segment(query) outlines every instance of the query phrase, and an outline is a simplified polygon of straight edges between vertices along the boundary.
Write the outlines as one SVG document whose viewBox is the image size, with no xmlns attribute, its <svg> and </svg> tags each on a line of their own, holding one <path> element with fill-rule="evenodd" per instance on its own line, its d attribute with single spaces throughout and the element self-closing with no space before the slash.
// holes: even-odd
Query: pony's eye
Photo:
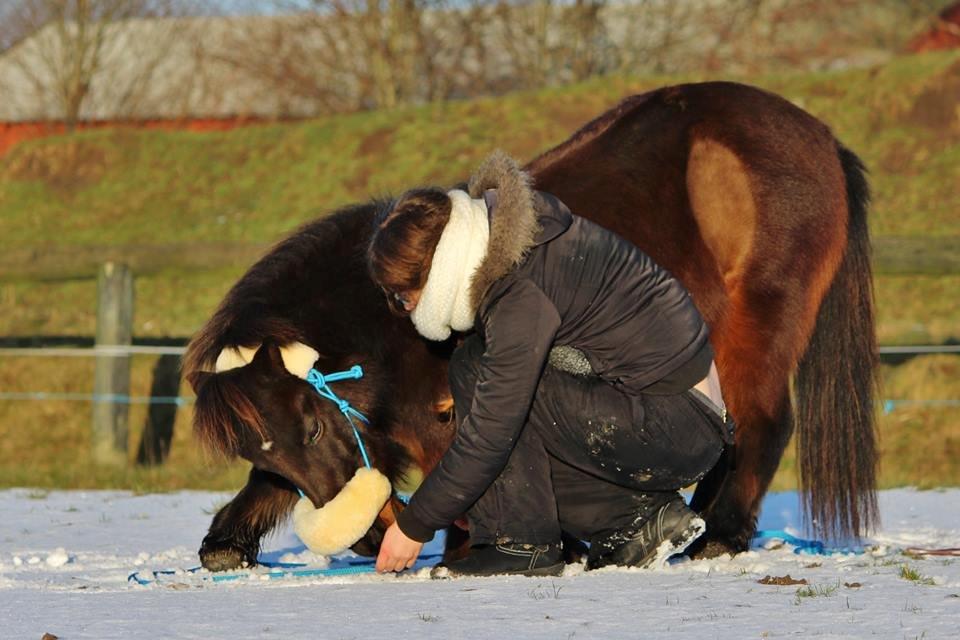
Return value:
<svg viewBox="0 0 960 640">
<path fill-rule="evenodd" d="M 322 422 L 316 419 L 315 423 L 315 427 L 312 433 L 308 436 L 306 444 L 311 445 L 316 443 L 323 436 L 324 430 L 324 426 Z"/>
</svg>

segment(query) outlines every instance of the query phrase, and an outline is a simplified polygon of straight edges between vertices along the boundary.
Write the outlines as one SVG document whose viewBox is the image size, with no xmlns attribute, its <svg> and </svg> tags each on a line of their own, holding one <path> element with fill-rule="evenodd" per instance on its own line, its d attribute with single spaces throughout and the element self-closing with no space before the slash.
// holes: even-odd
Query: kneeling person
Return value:
<svg viewBox="0 0 960 640">
<path fill-rule="evenodd" d="M 570 212 L 556 197 L 530 189 L 528 177 L 506 155 L 494 154 L 471 180 L 470 192 L 423 189 L 407 192 L 378 218 L 368 254 L 370 272 L 398 313 L 409 313 L 418 332 L 432 340 L 446 340 L 453 331 L 470 332 L 450 359 L 449 374 L 458 427 L 454 442 L 383 538 L 377 570 L 398 571 L 413 565 L 423 543 L 466 511 L 473 545 L 466 557 L 447 566 L 452 575 L 488 575 L 502 573 L 545 575 L 561 573 L 560 530 L 590 542 L 588 569 L 608 565 L 651 566 L 686 548 L 704 529 L 704 522 L 687 507 L 677 490 L 699 480 L 716 464 L 725 445 L 732 443 L 705 323 L 680 283 L 630 242 Z"/>
</svg>

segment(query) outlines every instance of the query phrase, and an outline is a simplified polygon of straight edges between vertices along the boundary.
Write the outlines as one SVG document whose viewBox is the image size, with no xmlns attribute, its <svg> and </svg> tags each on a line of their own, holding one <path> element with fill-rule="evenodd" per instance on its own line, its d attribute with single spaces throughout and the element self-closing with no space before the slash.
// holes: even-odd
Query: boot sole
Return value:
<svg viewBox="0 0 960 640">
<path fill-rule="evenodd" d="M 565 565 L 566 564 L 562 562 L 554 565 L 534 569 L 518 574 L 513 575 L 538 576 L 558 576 L 562 575 Z"/>
<path fill-rule="evenodd" d="M 658 569 L 665 566 L 670 557 L 682 553 L 698 538 L 703 534 L 706 529 L 705 520 L 695 515 L 682 530 L 675 532 L 668 538 L 661 542 L 652 558 L 639 566 L 646 568 Z"/>
<path fill-rule="evenodd" d="M 562 562 L 558 564 L 521 571 L 489 573 L 469 573 L 451 572 L 448 567 L 434 567 L 430 574 L 431 579 L 444 579 L 478 577 L 511 576 L 542 577 L 554 577 L 562 575 L 566 563 Z"/>
</svg>

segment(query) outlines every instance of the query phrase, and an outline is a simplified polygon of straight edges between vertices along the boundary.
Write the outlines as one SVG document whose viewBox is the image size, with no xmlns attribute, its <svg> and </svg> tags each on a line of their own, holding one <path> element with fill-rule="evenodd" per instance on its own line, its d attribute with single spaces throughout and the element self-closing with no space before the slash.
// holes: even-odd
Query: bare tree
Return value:
<svg viewBox="0 0 960 640">
<path fill-rule="evenodd" d="M 503 73 L 513 77 L 513 87 L 529 88 L 582 80 L 590 76 L 612 70 L 616 63 L 614 45 L 609 32 L 608 3 L 604 0 L 498 0 L 489 30 L 489 37 L 503 58 L 500 65 Z"/>
<path fill-rule="evenodd" d="M 246 73 L 300 104 L 313 103 L 317 112 L 333 112 L 372 108 L 391 108 L 399 104 L 441 99 L 457 95 L 461 88 L 469 85 L 481 71 L 476 62 L 484 46 L 471 22 L 477 20 L 481 0 L 271 0 L 271 18 L 238 20 L 232 38 L 218 50 L 205 53 Z"/>
<path fill-rule="evenodd" d="M 904 42 L 942 6 L 944 0 L 874 0 L 868 3 L 857 0 L 731 0 L 708 14 L 704 24 L 708 32 L 722 34 L 708 53 L 706 64 L 708 68 L 747 72 L 786 68 L 811 69 L 878 62 L 900 50 Z"/>
<path fill-rule="evenodd" d="M 611 44 L 608 39 L 602 17 L 602 11 L 605 5 L 605 0 L 577 0 L 566 10 L 567 18 L 564 22 L 568 31 L 564 38 L 567 43 L 567 58 L 572 80 L 579 81 L 596 74 L 610 70 L 610 63 L 608 55 Z"/>
<path fill-rule="evenodd" d="M 29 25 L 24 24 L 18 11 L 19 7 L 16 3 L 5 3 L 0 5 L 0 53 L 2 53 L 17 43 L 30 33 Z"/>
<path fill-rule="evenodd" d="M 180 33 L 174 24 L 168 22 L 166 30 L 151 28 L 151 43 L 138 42 L 136 36 L 121 26 L 128 19 L 170 17 L 184 13 L 189 5 L 178 0 L 14 0 L 8 7 L 6 16 L 16 35 L 6 35 L 18 41 L 4 54 L 5 72 L 3 76 L 8 93 L 17 93 L 23 101 L 29 87 L 33 103 L 47 105 L 47 111 L 40 115 L 62 119 L 70 129 L 78 122 L 94 91 L 95 80 L 107 61 L 124 61 L 125 73 L 103 77 L 100 95 L 118 105 L 132 105 L 150 82 L 167 49 L 168 41 Z"/>
</svg>

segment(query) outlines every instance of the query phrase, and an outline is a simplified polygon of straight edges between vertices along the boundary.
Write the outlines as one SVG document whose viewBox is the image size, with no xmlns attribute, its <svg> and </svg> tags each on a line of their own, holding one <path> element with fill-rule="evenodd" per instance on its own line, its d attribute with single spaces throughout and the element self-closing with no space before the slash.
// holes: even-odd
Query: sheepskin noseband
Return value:
<svg viewBox="0 0 960 640">
<path fill-rule="evenodd" d="M 335 403 L 352 428 L 364 463 L 334 498 L 318 509 L 301 491 L 301 498 L 295 506 L 293 514 L 294 531 L 305 545 L 317 555 L 333 555 L 344 551 L 353 545 L 368 531 L 392 493 L 391 483 L 381 472 L 371 466 L 353 416 L 366 423 L 366 418 L 331 390 L 328 383 L 346 379 L 357 379 L 363 375 L 358 365 L 348 371 L 324 375 L 312 367 L 320 355 L 312 348 L 301 343 L 295 343 L 280 348 L 284 364 L 288 372 L 309 382 L 321 396 Z M 226 347 L 217 359 L 216 368 L 218 372 L 244 366 L 251 362 L 259 346 L 253 348 L 243 347 Z"/>
<path fill-rule="evenodd" d="M 315 508 L 312 502 L 306 497 L 301 498 L 294 507 L 293 524 L 295 533 L 312 552 L 321 555 L 333 555 L 344 551 L 354 544 L 370 529 L 383 506 L 391 495 L 392 487 L 388 479 L 375 468 L 360 467 L 339 493 L 321 508 Z"/>
</svg>

